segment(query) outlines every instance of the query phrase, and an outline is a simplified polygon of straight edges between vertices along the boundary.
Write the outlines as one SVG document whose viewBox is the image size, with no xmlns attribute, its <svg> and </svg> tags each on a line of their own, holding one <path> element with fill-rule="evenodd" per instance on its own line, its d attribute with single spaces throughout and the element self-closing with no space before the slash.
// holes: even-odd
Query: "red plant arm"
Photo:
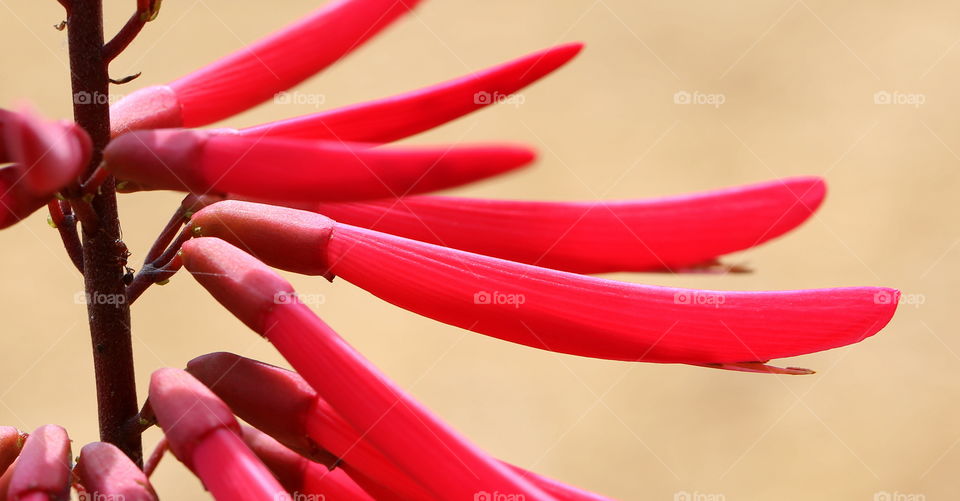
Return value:
<svg viewBox="0 0 960 501">
<path fill-rule="evenodd" d="M 413 192 L 435 191 L 497 175 L 529 163 L 534 159 L 534 153 L 526 148 L 510 146 L 477 146 L 418 148 L 371 148 L 365 145 L 269 138 L 264 139 L 190 131 L 168 130 L 135 132 L 119 137 L 108 146 L 104 153 L 105 166 L 121 179 L 132 182 L 144 188 L 181 190 L 199 194 L 214 193 L 235 193 L 243 196 L 307 200 L 353 200 L 400 196 Z"/>
<path fill-rule="evenodd" d="M 188 371 L 222 398 L 238 416 L 300 453 L 306 436 L 314 448 L 318 444 L 340 457 L 341 464 L 371 475 L 387 489 L 400 495 L 400 499 L 417 499 L 425 496 L 421 488 L 354 429 L 296 373 L 229 353 L 214 353 L 198 357 L 188 363 Z M 573 487 L 505 463 L 503 464 L 530 479 L 557 498 L 565 500 L 596 501 L 608 498 Z"/>
<path fill-rule="evenodd" d="M 482 492 L 507 493 L 532 499 L 547 500 L 552 498 L 509 468 L 491 458 L 461 437 L 389 381 L 302 304 L 277 299 L 293 293 L 291 286 L 259 261 L 222 240 L 204 238 L 187 242 L 183 247 L 183 265 L 223 304 L 258 333 L 267 337 L 312 387 L 359 432 L 402 469 L 442 499 L 468 499 Z M 243 302 L 243 311 L 237 308 L 238 301 Z"/>
<path fill-rule="evenodd" d="M 548 202 L 497 200 L 434 196 L 419 196 L 390 200 L 336 203 L 289 202 L 268 200 L 272 204 L 318 212 L 339 222 L 421 241 L 533 265 L 579 273 L 599 273 L 621 271 L 683 270 L 712 260 L 724 254 L 752 247 L 781 235 L 801 224 L 818 208 L 825 194 L 825 183 L 819 178 L 789 178 L 751 185 L 694 194 L 653 199 L 610 202 Z"/>
<path fill-rule="evenodd" d="M 512 94 L 551 73 L 572 59 L 584 46 L 579 43 L 570 43 L 533 53 L 509 62 L 426 88 L 391 97 L 300 117 L 265 124 L 240 130 L 240 134 L 260 137 L 264 136 L 380 143 L 390 142 L 428 130 L 497 102 L 498 97 Z"/>
<path fill-rule="evenodd" d="M 227 200 L 198 211 L 193 220 L 199 234 L 222 238 L 246 249 L 269 265 L 300 273 L 339 276 L 388 302 L 436 320 L 531 347 L 590 357 L 632 361 L 699 364 L 724 364 L 758 362 L 822 351 L 858 342 L 884 328 L 897 307 L 898 290 L 870 287 L 758 292 L 708 291 L 642 285 L 573 274 L 460 251 L 338 223 L 315 213 Z"/>
<path fill-rule="evenodd" d="M 361 45 L 417 4 L 419 0 L 335 0 L 312 14 L 257 42 L 165 86 L 153 86 L 138 90 L 111 108 L 111 120 L 114 133 L 135 129 L 169 127 L 195 127 L 209 124 L 242 112 L 271 98 L 278 92 L 290 88 L 334 63 Z"/>
</svg>

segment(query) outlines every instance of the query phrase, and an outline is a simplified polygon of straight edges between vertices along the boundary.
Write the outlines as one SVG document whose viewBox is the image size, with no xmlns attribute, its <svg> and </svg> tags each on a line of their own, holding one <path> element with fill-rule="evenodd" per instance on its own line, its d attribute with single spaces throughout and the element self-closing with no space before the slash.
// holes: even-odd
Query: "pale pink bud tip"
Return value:
<svg viewBox="0 0 960 501">
<path fill-rule="evenodd" d="M 182 370 L 167 368 L 163 368 L 154 372 L 151 378 L 149 394 L 151 406 L 175 456 L 190 467 L 195 446 L 207 435 L 216 429 L 226 428 L 239 433 L 240 428 L 229 408 L 204 385 Z"/>
<path fill-rule="evenodd" d="M 114 445 L 102 442 L 94 442 L 83 447 L 74 471 L 87 495 L 86 499 L 117 499 L 125 501 L 156 501 L 157 496 L 145 473 Z"/>
<path fill-rule="evenodd" d="M 293 300 L 293 288 L 288 282 L 273 272 L 260 261 L 246 253 L 237 252 L 236 248 L 223 240 L 212 238 L 201 238 L 184 243 L 182 250 L 182 259 L 184 267 L 223 304 L 232 312 L 241 312 L 237 317 L 251 328 L 258 332 L 263 330 L 262 322 L 268 312 L 279 304 Z"/>
<path fill-rule="evenodd" d="M 305 141 L 276 138 L 261 138 L 185 130 L 137 131 L 121 136 L 112 142 L 104 152 L 105 166 L 119 178 L 145 188 L 178 190 L 204 194 L 208 193 L 233 194 L 246 197 L 303 200 L 359 200 L 394 197 L 443 189 L 494 176 L 530 163 L 536 154 L 526 147 L 503 145 L 442 147 L 371 148 L 367 145 L 320 141 Z"/>
<path fill-rule="evenodd" d="M 59 501 L 69 499 L 72 462 L 70 440 L 65 429 L 55 425 L 45 425 L 32 432 L 27 440 L 13 469 L 7 494 L 9 500 L 16 501 L 27 499 L 39 499 Z"/>
<path fill-rule="evenodd" d="M 180 102 L 177 97 L 168 86 L 150 86 L 134 92 L 116 103 L 110 107 L 111 133 L 114 137 L 130 131 L 139 130 L 179 127 L 183 125 Z"/>
<path fill-rule="evenodd" d="M 150 385 L 150 402 L 159 423 L 174 455 L 195 472 L 217 500 L 247 500 L 282 499 L 283 489 L 266 468 L 243 443 L 240 437 L 240 427 L 228 407 L 205 386 L 184 371 L 166 368 L 153 372 Z"/>
</svg>

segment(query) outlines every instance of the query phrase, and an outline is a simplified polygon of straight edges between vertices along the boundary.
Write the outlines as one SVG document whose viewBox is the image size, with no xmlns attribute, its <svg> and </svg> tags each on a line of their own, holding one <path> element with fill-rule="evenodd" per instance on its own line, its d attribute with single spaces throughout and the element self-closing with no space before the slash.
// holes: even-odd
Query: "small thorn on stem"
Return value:
<svg viewBox="0 0 960 501">
<path fill-rule="evenodd" d="M 120 79 L 116 79 L 110 78 L 109 81 L 114 84 L 119 85 L 125 84 L 130 82 L 136 79 L 142 75 L 142 72 L 138 72 L 138 73 L 124 77 Z"/>
<path fill-rule="evenodd" d="M 59 23 L 52 26 L 58 31 L 63 31 L 67 28 L 68 24 L 69 23 L 65 20 L 64 20 Z"/>
</svg>

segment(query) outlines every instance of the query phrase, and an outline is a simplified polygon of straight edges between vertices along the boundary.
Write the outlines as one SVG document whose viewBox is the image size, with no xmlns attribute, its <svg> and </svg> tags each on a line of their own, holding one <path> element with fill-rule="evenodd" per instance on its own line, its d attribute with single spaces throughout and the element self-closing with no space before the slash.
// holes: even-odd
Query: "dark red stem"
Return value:
<svg viewBox="0 0 960 501">
<path fill-rule="evenodd" d="M 116 199 L 114 179 L 108 178 L 102 183 L 99 193 L 89 202 L 97 221 L 93 229 L 84 223 L 82 238 L 83 243 L 84 279 L 93 352 L 101 440 L 114 444 L 138 464 L 142 464 L 142 448 L 140 435 L 132 432 L 124 425 L 138 413 L 130 324 L 130 313 L 123 281 L 126 248 L 122 244 Z M 92 173 L 101 161 L 102 152 L 110 139 L 108 96 L 109 79 L 104 51 L 102 0 L 71 0 L 68 21 L 68 36 L 75 121 L 88 132 L 93 142 L 94 154 L 87 173 Z"/>
<path fill-rule="evenodd" d="M 83 273 L 83 253 L 82 246 L 77 229 L 77 220 L 68 203 L 60 200 L 54 200 L 48 204 L 49 209 L 51 216 L 51 220 L 58 231 L 65 249 L 72 262 L 81 274 Z"/>
<path fill-rule="evenodd" d="M 108 63 L 118 56 L 137 36 L 146 24 L 142 14 L 137 10 L 116 35 L 103 47 L 104 59 Z"/>
</svg>

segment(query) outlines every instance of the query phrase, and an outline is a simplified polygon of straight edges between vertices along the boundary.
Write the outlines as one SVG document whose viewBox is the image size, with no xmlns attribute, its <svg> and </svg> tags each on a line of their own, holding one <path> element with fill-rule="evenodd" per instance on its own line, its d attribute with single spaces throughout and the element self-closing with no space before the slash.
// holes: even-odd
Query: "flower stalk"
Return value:
<svg viewBox="0 0 960 501">
<path fill-rule="evenodd" d="M 129 305 L 124 301 L 88 301 L 88 314 L 94 359 L 100 435 L 102 441 L 114 444 L 137 464 L 142 462 L 141 437 L 137 434 L 125 433 L 124 424 L 138 412 L 133 363 Z M 76 123 L 85 130 L 92 140 L 93 154 L 86 172 L 91 173 L 99 163 L 103 150 L 110 139 L 109 88 L 108 62 L 105 57 L 103 29 L 102 0 L 75 0 L 70 3 L 68 36 L 74 116 Z M 108 178 L 102 184 L 98 193 L 90 201 L 96 223 L 84 221 L 82 235 L 84 280 L 87 297 L 120 297 L 124 294 L 123 267 L 126 252 L 121 240 L 114 181 Z"/>
</svg>

